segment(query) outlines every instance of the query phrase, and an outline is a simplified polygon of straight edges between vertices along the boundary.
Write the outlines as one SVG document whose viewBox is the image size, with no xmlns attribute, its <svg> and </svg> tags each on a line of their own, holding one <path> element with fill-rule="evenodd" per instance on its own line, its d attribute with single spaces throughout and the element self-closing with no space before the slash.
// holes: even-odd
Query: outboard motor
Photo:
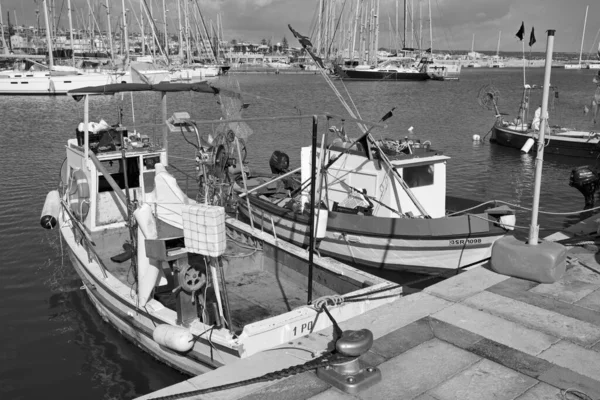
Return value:
<svg viewBox="0 0 600 400">
<path fill-rule="evenodd" d="M 289 171 L 289 156 L 285 153 L 277 150 L 273 152 L 269 162 L 270 167 L 273 174 L 281 174 L 285 173 Z"/>
<path fill-rule="evenodd" d="M 584 195 L 585 201 L 585 205 L 584 209 L 594 208 L 594 194 L 600 184 L 600 178 L 597 172 L 588 166 L 581 166 L 573 169 L 570 176 L 569 185 L 576 188 Z"/>
</svg>

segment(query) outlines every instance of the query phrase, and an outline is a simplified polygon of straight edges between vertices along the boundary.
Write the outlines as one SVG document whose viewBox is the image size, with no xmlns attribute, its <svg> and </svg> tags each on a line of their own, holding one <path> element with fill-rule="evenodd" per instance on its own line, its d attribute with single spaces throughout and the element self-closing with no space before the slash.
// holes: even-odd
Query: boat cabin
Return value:
<svg viewBox="0 0 600 400">
<path fill-rule="evenodd" d="M 358 145 L 357 149 L 349 150 L 335 143 L 327 151 L 325 164 L 334 157 L 342 156 L 328 169 L 323 185 L 327 190 L 322 193 L 321 198 L 330 211 L 352 212 L 361 207 L 369 209 L 369 215 L 391 218 L 418 217 L 422 215 L 406 191 L 390 173 L 376 153 L 367 154 L 362 145 Z M 410 152 L 396 152 L 387 155 L 391 163 L 413 194 L 432 218 L 443 217 L 446 211 L 446 163 L 449 157 L 416 142 L 409 146 Z M 311 165 L 311 147 L 304 147 L 301 151 L 302 172 L 302 183 L 310 177 Z M 309 200 L 310 187 L 303 192 L 302 205 Z"/>
</svg>

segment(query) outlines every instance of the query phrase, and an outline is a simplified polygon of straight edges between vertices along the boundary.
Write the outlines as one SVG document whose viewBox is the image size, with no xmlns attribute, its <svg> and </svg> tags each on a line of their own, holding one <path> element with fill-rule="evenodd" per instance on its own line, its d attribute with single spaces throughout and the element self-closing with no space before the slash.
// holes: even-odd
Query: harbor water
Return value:
<svg viewBox="0 0 600 400">
<path fill-rule="evenodd" d="M 1 138 L 0 156 L 0 232 L 2 265 L 0 272 L 2 327 L 0 331 L 0 398 L 5 399 L 34 399 L 42 396 L 60 399 L 117 399 L 134 397 L 183 380 L 184 376 L 148 356 L 101 319 L 81 288 L 81 282 L 72 268 L 57 232 L 43 230 L 39 224 L 40 213 L 47 191 L 57 188 L 66 139 L 75 137 L 75 129 L 83 117 L 83 105 L 68 97 L 47 98 L 0 96 Z M 524 207 L 531 206 L 535 158 L 533 154 L 521 154 L 518 150 L 490 145 L 486 136 L 494 121 L 494 111 L 479 106 L 478 90 L 489 83 L 500 91 L 499 109 L 515 118 L 522 92 L 523 78 L 521 69 L 465 69 L 458 82 L 353 82 L 336 85 L 342 94 L 350 93 L 363 119 L 376 121 L 395 106 L 387 130 L 374 130 L 375 137 L 430 140 L 433 147 L 451 157 L 447 166 L 447 190 L 449 194 L 479 200 L 502 200 Z M 246 102 L 250 104 L 244 114 L 249 117 L 324 113 L 347 115 L 332 91 L 319 75 L 236 75 Z M 247 140 L 248 160 L 252 171 L 267 171 L 269 155 L 276 149 L 288 153 L 293 167 L 299 166 L 300 147 L 310 145 L 311 121 L 307 119 L 250 124 L 254 134 Z M 599 129 L 583 111 L 585 105 L 590 105 L 596 87 L 592 80 L 595 71 L 552 69 L 552 83 L 559 93 L 553 99 L 550 123 L 587 131 Z M 134 116 L 141 132 L 159 137 L 162 128 L 140 126 L 145 123 L 160 124 L 160 101 L 157 93 L 136 93 L 93 98 L 90 102 L 92 121 L 103 119 L 112 124 L 118 122 L 118 108 L 123 106 L 123 123 L 131 126 Z M 544 163 L 541 205 L 542 211 L 563 212 L 580 210 L 584 204 L 583 195 L 567 185 L 572 167 L 597 162 L 547 155 Z M 181 93 L 169 97 L 168 112 L 189 111 L 193 119 L 217 119 L 221 116 L 216 97 L 207 94 Z M 193 136 L 171 133 L 169 140 L 171 164 L 194 175 L 194 149 L 184 139 L 193 140 Z M 578 215 L 541 215 L 541 237 L 580 220 Z M 543 69 L 529 69 L 527 83 L 541 85 Z M 528 211 L 518 211 L 517 224 L 526 228 L 529 222 Z M 532 92 L 531 115 L 541 101 L 541 89 Z M 178 172 L 181 187 L 193 190 L 194 182 Z M 360 132 L 353 123 L 346 121 L 345 128 L 351 138 Z M 473 142 L 473 135 L 479 135 L 486 140 Z M 204 132 L 217 126 L 201 127 Z M 517 233 L 527 235 L 525 228 Z"/>
</svg>

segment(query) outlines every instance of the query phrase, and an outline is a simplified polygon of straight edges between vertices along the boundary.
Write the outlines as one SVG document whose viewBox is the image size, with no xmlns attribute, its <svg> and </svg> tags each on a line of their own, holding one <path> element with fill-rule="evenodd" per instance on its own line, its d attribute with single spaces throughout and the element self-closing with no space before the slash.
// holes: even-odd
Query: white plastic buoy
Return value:
<svg viewBox="0 0 600 400">
<path fill-rule="evenodd" d="M 318 239 L 322 239 L 325 237 L 327 229 L 328 214 L 328 210 L 322 209 L 315 209 L 315 237 Z"/>
<path fill-rule="evenodd" d="M 532 138 L 529 138 L 526 142 L 521 149 L 522 152 L 527 153 L 530 151 L 533 146 L 535 142 L 536 141 Z"/>
<path fill-rule="evenodd" d="M 481 139 L 480 135 L 476 134 L 474 134 L 472 138 L 474 142 L 475 141 L 476 142 L 481 140 Z"/>
<path fill-rule="evenodd" d="M 414 130 L 414 127 L 412 126 L 408 128 L 408 131 L 411 132 Z"/>
<path fill-rule="evenodd" d="M 195 340 L 191 332 L 187 329 L 182 327 L 165 324 L 160 324 L 153 331 L 153 340 L 160 345 L 175 351 L 183 353 L 190 351 L 193 347 Z"/>
<path fill-rule="evenodd" d="M 46 229 L 52 229 L 56 226 L 60 205 L 60 196 L 58 190 L 53 190 L 48 193 L 43 207 L 40 219 L 41 226 Z"/>
</svg>

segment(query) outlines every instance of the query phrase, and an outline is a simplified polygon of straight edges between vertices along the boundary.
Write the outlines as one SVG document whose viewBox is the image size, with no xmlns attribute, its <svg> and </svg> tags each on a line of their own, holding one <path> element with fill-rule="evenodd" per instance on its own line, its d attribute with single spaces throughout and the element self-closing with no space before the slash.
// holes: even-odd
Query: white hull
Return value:
<svg viewBox="0 0 600 400">
<path fill-rule="evenodd" d="M 564 67 L 566 69 L 573 69 L 577 70 L 582 69 L 582 65 L 580 64 L 565 64 Z"/>
<path fill-rule="evenodd" d="M 90 86 L 99 86 L 114 83 L 115 79 L 110 74 L 92 74 L 70 75 L 42 76 L 24 73 L 21 77 L 6 77 L 2 76 L 0 79 L 0 95 L 66 95 L 68 91 Z"/>
</svg>

